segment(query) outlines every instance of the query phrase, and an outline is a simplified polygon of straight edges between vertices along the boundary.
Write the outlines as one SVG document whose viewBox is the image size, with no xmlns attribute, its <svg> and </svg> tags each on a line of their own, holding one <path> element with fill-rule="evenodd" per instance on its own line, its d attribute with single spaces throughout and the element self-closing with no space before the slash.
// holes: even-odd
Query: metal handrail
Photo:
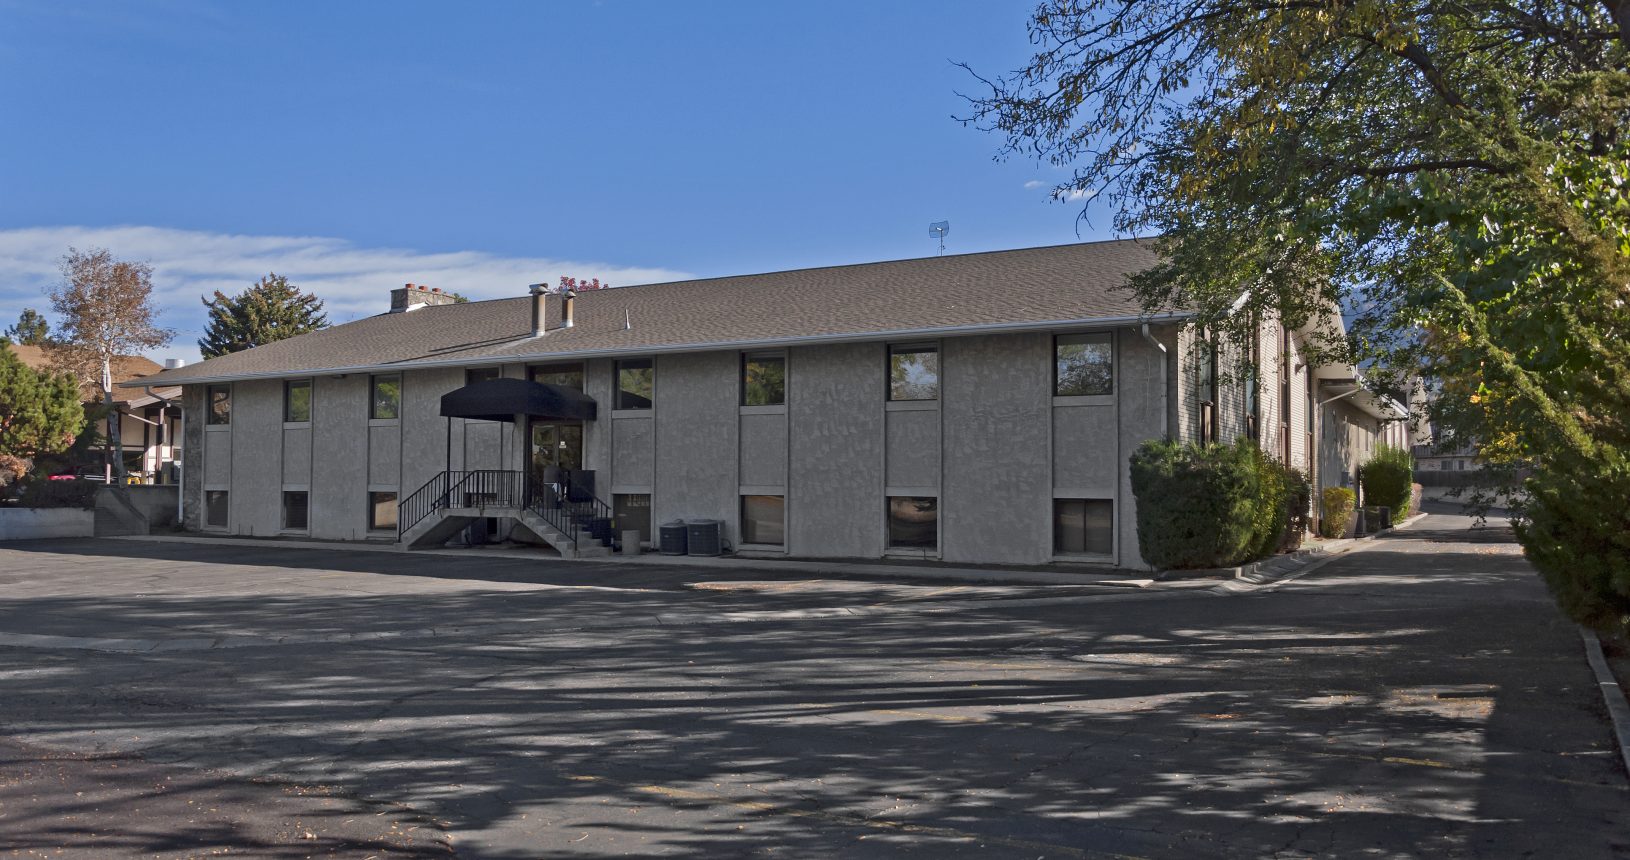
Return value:
<svg viewBox="0 0 1630 860">
<path fill-rule="evenodd" d="M 563 488 L 528 477 L 527 486 L 527 497 L 525 507 L 528 511 L 541 518 L 569 541 L 575 552 L 578 542 L 571 512 L 566 504 L 566 498 Z"/>
<path fill-rule="evenodd" d="M 438 473 L 412 494 L 398 504 L 398 533 L 399 537 L 440 509 L 467 507 L 525 507 L 523 473 L 505 470 L 451 470 Z"/>
</svg>

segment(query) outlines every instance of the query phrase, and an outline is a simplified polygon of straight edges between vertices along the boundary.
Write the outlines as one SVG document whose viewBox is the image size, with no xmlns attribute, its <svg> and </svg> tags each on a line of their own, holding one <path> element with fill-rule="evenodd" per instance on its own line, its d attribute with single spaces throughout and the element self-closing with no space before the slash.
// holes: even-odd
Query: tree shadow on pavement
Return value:
<svg viewBox="0 0 1630 860">
<path fill-rule="evenodd" d="M 1261 598 L 1156 600 L 932 613 L 907 612 L 734 621 L 655 617 L 676 610 L 673 594 L 569 590 L 424 594 L 76 596 L 0 601 L 0 614 L 103 619 L 107 625 L 278 631 L 389 630 L 458 623 L 468 634 L 139 654 L 0 648 L 6 730 L 42 744 L 140 751 L 152 760 L 272 776 L 405 803 L 452 824 L 461 854 L 498 858 L 651 855 L 708 858 L 754 855 L 873 857 L 1524 856 L 1608 857 L 1626 849 L 1626 787 L 1589 705 L 1592 688 L 1576 644 L 1520 557 L 1467 550 L 1426 552 L 1428 530 L 1328 566 L 1329 574 Z M 745 593 L 730 607 L 785 607 L 776 597 Z"/>
</svg>

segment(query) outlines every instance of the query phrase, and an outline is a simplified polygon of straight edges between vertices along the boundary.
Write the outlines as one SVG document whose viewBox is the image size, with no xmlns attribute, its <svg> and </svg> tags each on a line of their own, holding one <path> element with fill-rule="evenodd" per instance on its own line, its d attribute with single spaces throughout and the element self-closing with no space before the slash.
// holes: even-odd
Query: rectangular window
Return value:
<svg viewBox="0 0 1630 860">
<path fill-rule="evenodd" d="M 741 514 L 742 542 L 746 544 L 784 545 L 784 495 L 747 495 L 742 497 Z"/>
<path fill-rule="evenodd" d="M 584 372 L 582 364 L 559 364 L 555 365 L 542 365 L 529 368 L 529 378 L 534 382 L 571 388 L 580 391 L 584 390 Z"/>
<path fill-rule="evenodd" d="M 1105 499 L 1054 499 L 1054 552 L 1060 554 L 1085 554 L 1108 555 L 1113 554 L 1113 501 Z"/>
<path fill-rule="evenodd" d="M 465 370 L 465 386 L 477 382 L 499 379 L 501 375 L 501 369 L 496 367 L 490 367 L 486 368 L 470 368 Z"/>
<path fill-rule="evenodd" d="M 291 380 L 286 382 L 284 391 L 285 401 L 284 421 L 291 423 L 306 423 L 311 421 L 312 403 L 312 380 Z"/>
<path fill-rule="evenodd" d="M 397 493 L 393 491 L 369 492 L 369 530 L 396 530 L 398 521 L 397 504 Z"/>
<path fill-rule="evenodd" d="M 373 376 L 371 380 L 370 419 L 398 419 L 400 414 L 401 376 L 394 374 L 388 375 Z"/>
<path fill-rule="evenodd" d="M 892 548 L 936 549 L 938 537 L 937 512 L 937 498 L 927 497 L 888 497 L 888 546 Z"/>
<path fill-rule="evenodd" d="M 616 361 L 618 389 L 614 408 L 622 410 L 631 409 L 652 409 L 654 394 L 654 365 L 651 359 Z"/>
<path fill-rule="evenodd" d="M 742 406 L 768 406 L 785 404 L 785 374 L 786 358 L 778 354 L 744 354 L 742 358 Z"/>
<path fill-rule="evenodd" d="M 211 490 L 205 492 L 205 525 L 211 527 L 226 528 L 228 524 L 228 491 L 222 490 Z"/>
<path fill-rule="evenodd" d="M 894 346 L 889 348 L 889 387 L 888 400 L 893 401 L 932 401 L 938 399 L 938 386 L 939 366 L 937 346 Z"/>
<path fill-rule="evenodd" d="M 1111 336 L 1107 334 L 1077 334 L 1073 335 L 1060 335 L 1055 338 L 1055 396 L 1081 396 L 1113 394 L 1113 353 Z"/>
<path fill-rule="evenodd" d="M 637 529 L 640 533 L 641 539 L 645 541 L 651 540 L 651 498 L 649 494 L 613 494 L 613 513 L 616 529 L 620 531 Z"/>
<path fill-rule="evenodd" d="M 208 412 L 207 425 L 231 425 L 231 385 L 212 385 L 207 387 Z"/>
<path fill-rule="evenodd" d="M 302 491 L 285 491 L 282 496 L 282 528 L 286 530 L 305 531 L 309 526 L 308 514 L 309 498 L 308 492 Z"/>
</svg>

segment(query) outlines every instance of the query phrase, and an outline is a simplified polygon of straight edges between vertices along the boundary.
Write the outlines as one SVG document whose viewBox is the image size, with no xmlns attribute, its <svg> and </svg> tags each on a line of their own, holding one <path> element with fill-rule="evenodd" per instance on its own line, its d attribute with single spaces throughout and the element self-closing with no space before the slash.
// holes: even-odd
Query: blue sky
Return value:
<svg viewBox="0 0 1630 860">
<path fill-rule="evenodd" d="M 7 325 L 55 279 L 51 263 L 72 243 L 154 263 L 166 322 L 181 332 L 176 345 L 153 354 L 195 357 L 203 291 L 238 290 L 271 268 L 326 297 L 338 321 L 384 309 L 387 287 L 407 280 L 454 288 L 479 298 L 521 294 L 528 282 L 567 274 L 626 283 L 927 255 L 935 251 L 926 224 L 948 218 L 952 253 L 1109 237 L 1109 213 L 1078 226 L 1079 204 L 1053 202 L 1047 192 L 1068 173 L 1027 160 L 992 161 L 999 140 L 953 121 L 972 82 L 952 59 L 995 73 L 1021 65 L 1030 52 L 1024 25 L 1031 3 L 947 2 L 937 4 L 576 2 L 532 3 L 73 2 L 0 1 L 0 321 Z"/>
</svg>

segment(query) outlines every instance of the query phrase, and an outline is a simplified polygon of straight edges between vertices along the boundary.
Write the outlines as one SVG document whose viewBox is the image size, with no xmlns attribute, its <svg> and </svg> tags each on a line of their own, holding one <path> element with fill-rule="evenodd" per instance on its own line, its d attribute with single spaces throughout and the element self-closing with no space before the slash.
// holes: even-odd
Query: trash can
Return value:
<svg viewBox="0 0 1630 860">
<path fill-rule="evenodd" d="M 707 519 L 686 520 L 688 547 L 688 556 L 718 556 L 722 554 L 721 528 L 723 524 L 721 520 Z"/>
<path fill-rule="evenodd" d="M 664 555 L 687 555 L 687 525 L 682 521 L 677 520 L 659 525 L 658 546 L 659 552 Z"/>
<path fill-rule="evenodd" d="M 630 529 L 621 531 L 621 550 L 624 555 L 633 555 L 640 554 L 642 550 L 641 545 L 641 531 L 638 529 Z"/>
</svg>

